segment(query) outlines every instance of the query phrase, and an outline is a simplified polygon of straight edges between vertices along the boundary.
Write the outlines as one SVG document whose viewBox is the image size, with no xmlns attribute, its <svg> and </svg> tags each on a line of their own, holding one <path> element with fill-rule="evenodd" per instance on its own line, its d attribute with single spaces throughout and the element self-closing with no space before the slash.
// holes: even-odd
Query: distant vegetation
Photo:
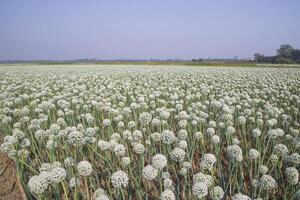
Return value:
<svg viewBox="0 0 300 200">
<path fill-rule="evenodd" d="M 300 63 L 300 50 L 298 49 L 294 49 L 291 45 L 287 44 L 284 44 L 280 46 L 280 47 L 277 51 L 277 55 L 273 56 L 264 56 L 263 54 L 259 54 L 259 53 L 254 54 L 254 61 L 257 62 L 270 63 L 289 64 Z"/>
<path fill-rule="evenodd" d="M 242 67 L 261 66 L 267 66 L 277 64 L 284 64 L 284 66 L 291 66 L 291 65 L 299 67 L 300 61 L 300 49 L 294 49 L 291 45 L 287 44 L 283 44 L 277 51 L 277 55 L 273 56 L 265 56 L 264 54 L 256 53 L 254 54 L 254 58 L 238 59 L 237 57 L 231 58 L 197 58 L 189 60 L 177 59 L 116 59 L 106 60 L 90 58 L 71 60 L 4 60 L 0 60 L 0 64 L 32 64 L 43 65 L 82 64 L 98 64 L 137 65 L 177 65 L 200 66 L 238 66 Z"/>
</svg>

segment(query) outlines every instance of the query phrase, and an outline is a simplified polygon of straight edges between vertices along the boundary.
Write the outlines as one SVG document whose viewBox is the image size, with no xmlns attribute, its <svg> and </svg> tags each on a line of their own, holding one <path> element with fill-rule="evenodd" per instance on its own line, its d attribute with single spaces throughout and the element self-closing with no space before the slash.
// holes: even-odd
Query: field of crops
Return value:
<svg viewBox="0 0 300 200">
<path fill-rule="evenodd" d="M 205 199 L 212 200 L 231 199 L 235 200 L 300 199 L 299 171 L 300 167 L 300 68 L 249 68 L 174 66 L 63 66 L 20 66 L 0 66 L 0 133 L 3 140 L 0 150 L 14 160 L 18 174 L 28 199 L 64 199 L 69 200 L 76 199 L 109 200 L 117 199 L 180 200 Z"/>
</svg>

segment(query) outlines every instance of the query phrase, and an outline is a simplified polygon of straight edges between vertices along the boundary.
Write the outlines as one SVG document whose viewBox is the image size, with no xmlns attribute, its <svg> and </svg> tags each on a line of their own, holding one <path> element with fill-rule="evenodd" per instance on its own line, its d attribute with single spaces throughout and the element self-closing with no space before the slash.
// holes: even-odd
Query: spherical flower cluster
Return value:
<svg viewBox="0 0 300 200">
<path fill-rule="evenodd" d="M 282 144 L 276 144 L 273 148 L 273 153 L 276 155 L 283 157 L 287 155 L 288 153 L 288 149 L 286 145 Z"/>
<path fill-rule="evenodd" d="M 80 182 L 79 178 L 73 177 L 72 177 L 69 182 L 69 186 L 71 189 L 77 187 L 79 187 L 80 183 Z"/>
<path fill-rule="evenodd" d="M 285 173 L 288 183 L 292 185 L 297 185 L 299 180 L 299 174 L 297 169 L 293 167 L 288 167 L 287 169 L 286 167 Z"/>
<path fill-rule="evenodd" d="M 256 149 L 250 149 L 249 152 L 249 156 L 251 160 L 257 160 L 259 158 L 260 154 Z"/>
<path fill-rule="evenodd" d="M 258 168 L 259 173 L 264 174 L 266 174 L 268 171 L 268 167 L 264 165 L 259 165 Z"/>
<path fill-rule="evenodd" d="M 253 129 L 252 132 L 252 136 L 255 138 L 260 136 L 261 135 L 261 131 L 258 129 Z"/>
<path fill-rule="evenodd" d="M 218 144 L 220 141 L 220 137 L 217 135 L 213 135 L 211 138 L 211 142 L 214 144 Z"/>
<path fill-rule="evenodd" d="M 213 186 L 214 181 L 213 177 L 210 175 L 199 172 L 199 173 L 194 174 L 193 178 L 193 182 L 195 183 L 197 182 L 201 182 L 205 183 L 209 188 L 212 184 Z"/>
<path fill-rule="evenodd" d="M 69 133 L 68 136 L 68 140 L 69 144 L 74 146 L 78 146 L 82 145 L 83 137 L 84 139 L 84 134 L 81 132 L 77 131 L 73 131 Z"/>
<path fill-rule="evenodd" d="M 213 199 L 211 200 L 221 200 L 223 198 L 224 194 L 224 193 L 223 189 L 219 186 L 215 186 L 210 192 L 210 194 L 209 192 L 211 198 Z"/>
<path fill-rule="evenodd" d="M 155 179 L 158 174 L 158 170 L 151 165 L 147 165 L 147 166 L 143 168 L 143 177 L 147 180 L 151 181 L 151 180 Z"/>
<path fill-rule="evenodd" d="M 90 176 L 92 172 L 92 165 L 87 161 L 82 161 L 78 163 L 77 166 L 77 170 L 79 174 L 79 175 L 84 176 Z"/>
<path fill-rule="evenodd" d="M 67 176 L 66 171 L 64 168 L 60 167 L 56 167 L 54 168 L 53 168 L 51 172 L 51 176 L 50 178 L 52 183 L 58 183 L 64 180 L 66 177 Z"/>
<path fill-rule="evenodd" d="M 139 118 L 139 122 L 143 125 L 147 125 L 151 122 L 152 116 L 151 114 L 147 112 L 144 112 L 140 114 Z"/>
<path fill-rule="evenodd" d="M 40 176 L 34 175 L 36 176 L 31 177 L 28 182 L 27 184 L 29 189 L 30 189 L 30 191 L 34 193 L 39 195 L 40 194 L 44 193 L 48 186 L 48 183 L 46 179 Z"/>
<path fill-rule="evenodd" d="M 144 154 L 145 150 L 145 148 L 143 144 L 139 143 L 138 143 L 134 145 L 133 150 L 136 154 Z"/>
<path fill-rule="evenodd" d="M 101 188 L 97 188 L 94 192 L 92 196 L 92 199 L 97 199 L 95 198 L 99 197 L 103 195 L 107 195 L 106 191 L 105 190 Z"/>
<path fill-rule="evenodd" d="M 119 156 L 123 156 L 126 152 L 126 147 L 122 144 L 117 144 L 114 148 L 113 150 L 115 154 L 115 155 Z"/>
<path fill-rule="evenodd" d="M 170 154 L 171 159 L 175 162 L 182 162 L 184 160 L 185 156 L 185 151 L 183 149 L 179 148 L 178 149 L 177 147 L 173 149 Z"/>
<path fill-rule="evenodd" d="M 213 154 L 207 153 L 209 154 L 204 154 L 201 159 L 200 165 L 203 170 L 212 170 L 215 163 L 217 161 L 215 155 Z"/>
<path fill-rule="evenodd" d="M 111 146 L 109 142 L 103 140 L 99 140 L 98 143 L 98 147 L 99 147 L 101 151 L 108 150 L 112 147 Z"/>
<path fill-rule="evenodd" d="M 162 192 L 160 196 L 160 200 L 175 200 L 176 199 L 175 195 L 173 191 L 169 189 L 166 189 L 166 190 Z"/>
<path fill-rule="evenodd" d="M 236 194 L 232 197 L 232 200 L 250 200 L 252 199 L 248 196 L 240 193 Z"/>
<path fill-rule="evenodd" d="M 171 144 L 176 140 L 176 136 L 175 135 L 172 131 L 168 130 L 164 130 L 161 134 L 161 139 L 162 143 L 167 144 Z"/>
<path fill-rule="evenodd" d="M 200 199 L 206 196 L 207 196 L 208 192 L 208 188 L 206 184 L 202 182 L 196 182 L 192 187 L 192 192 L 194 196 L 196 199 Z"/>
<path fill-rule="evenodd" d="M 115 172 L 114 172 L 111 177 L 111 182 L 114 188 L 128 187 L 127 186 L 129 182 L 129 179 L 127 174 L 124 171 L 120 170 Z"/>
<path fill-rule="evenodd" d="M 260 186 L 262 190 L 266 190 L 268 191 L 276 188 L 277 187 L 277 183 L 275 179 L 272 177 L 268 175 L 262 175 L 260 179 Z"/>
<path fill-rule="evenodd" d="M 75 165 L 75 159 L 71 157 L 67 157 L 64 161 L 64 163 L 66 167 L 70 167 Z"/>
<path fill-rule="evenodd" d="M 233 146 L 229 146 L 227 149 L 227 155 L 230 161 L 233 162 L 237 162 L 235 161 L 241 162 L 243 160 L 243 156 L 242 149 L 237 145 L 231 145 Z"/>
<path fill-rule="evenodd" d="M 131 161 L 130 157 L 123 157 L 121 161 L 122 165 L 125 167 L 129 165 L 130 165 Z"/>
<path fill-rule="evenodd" d="M 161 170 L 165 167 L 167 166 L 167 158 L 162 154 L 157 154 L 153 156 L 152 159 L 152 166 L 157 169 L 160 170 Z"/>
</svg>

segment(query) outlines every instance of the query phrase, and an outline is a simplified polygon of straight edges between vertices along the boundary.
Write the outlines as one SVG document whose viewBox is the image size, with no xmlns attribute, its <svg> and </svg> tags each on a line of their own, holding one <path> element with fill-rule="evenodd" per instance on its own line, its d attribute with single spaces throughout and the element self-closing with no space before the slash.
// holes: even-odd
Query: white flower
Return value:
<svg viewBox="0 0 300 200">
<path fill-rule="evenodd" d="M 218 186 L 215 186 L 209 193 L 212 199 L 213 200 L 221 200 L 223 198 L 224 194 L 224 192 L 222 188 Z"/>
<path fill-rule="evenodd" d="M 273 152 L 275 155 L 283 157 L 288 154 L 289 151 L 288 150 L 287 146 L 282 144 L 276 144 L 273 148 Z"/>
<path fill-rule="evenodd" d="M 231 198 L 234 200 L 251 200 L 251 198 L 246 195 L 244 195 L 240 193 L 236 194 Z"/>
<path fill-rule="evenodd" d="M 66 171 L 64 168 L 60 167 L 56 167 L 54 168 L 53 168 L 51 172 L 51 176 L 50 179 L 52 183 L 58 183 L 64 180 L 66 177 L 67 176 Z"/>
<path fill-rule="evenodd" d="M 271 190 L 276 188 L 277 187 L 277 183 L 275 179 L 272 177 L 268 175 L 262 175 L 260 179 L 260 186 L 262 190 Z"/>
<path fill-rule="evenodd" d="M 264 174 L 266 174 L 268 171 L 268 167 L 264 165 L 259 165 L 258 168 L 259 173 Z"/>
<path fill-rule="evenodd" d="M 139 118 L 139 122 L 143 125 L 147 125 L 151 122 L 152 116 L 151 114 L 147 112 L 144 112 L 140 114 Z"/>
<path fill-rule="evenodd" d="M 139 143 L 138 143 L 134 145 L 133 150 L 136 154 L 144 154 L 145 150 L 145 148 L 143 144 Z"/>
<path fill-rule="evenodd" d="M 297 169 L 293 167 L 288 167 L 287 169 L 286 167 L 285 174 L 287 178 L 288 183 L 292 185 L 297 185 L 299 180 L 299 174 Z"/>
<path fill-rule="evenodd" d="M 161 193 L 160 200 L 175 200 L 176 198 L 174 192 L 171 190 L 167 189 Z"/>
<path fill-rule="evenodd" d="M 77 166 L 77 170 L 79 174 L 79 175 L 84 176 L 90 176 L 92 172 L 92 165 L 87 161 L 82 161 L 78 163 Z"/>
<path fill-rule="evenodd" d="M 249 156 L 251 160 L 257 160 L 259 158 L 260 154 L 256 149 L 250 149 L 249 152 Z"/>
<path fill-rule="evenodd" d="M 114 187 L 116 188 L 127 187 L 128 183 L 129 183 L 129 179 L 127 174 L 124 171 L 120 170 L 118 171 L 113 173 L 111 177 L 111 182 L 113 186 Z"/>
<path fill-rule="evenodd" d="M 175 162 L 182 162 L 184 160 L 185 156 L 185 151 L 183 149 L 179 148 L 178 149 L 177 147 L 173 149 L 170 154 L 171 159 Z"/>
<path fill-rule="evenodd" d="M 122 156 L 126 153 L 126 149 L 124 145 L 122 144 L 117 144 L 114 148 L 113 150 L 116 155 L 118 156 Z"/>
<path fill-rule="evenodd" d="M 227 155 L 230 161 L 233 162 L 237 161 L 239 162 L 243 160 L 243 156 L 242 149 L 237 145 L 231 145 L 233 146 L 229 146 L 227 149 Z"/>
<path fill-rule="evenodd" d="M 31 177 L 28 182 L 27 185 L 29 187 L 30 191 L 36 194 L 41 194 L 45 192 L 46 189 L 47 191 L 48 184 L 47 180 L 44 178 L 36 175 L 32 177 Z"/>
<path fill-rule="evenodd" d="M 161 134 L 161 139 L 164 144 L 171 144 L 175 141 L 176 137 L 174 133 L 172 131 L 168 130 L 164 130 Z"/>
<path fill-rule="evenodd" d="M 202 182 L 196 182 L 192 187 L 192 192 L 196 199 L 200 199 L 206 196 L 207 196 L 208 192 L 208 188 L 206 184 Z"/>
<path fill-rule="evenodd" d="M 165 167 L 167 166 L 167 158 L 162 154 L 157 154 L 153 156 L 152 161 L 152 166 L 157 169 L 160 170 L 161 170 Z"/>
<path fill-rule="evenodd" d="M 73 177 L 72 177 L 69 182 L 69 186 L 71 189 L 76 187 L 77 185 L 77 188 L 80 184 L 80 182 L 79 178 Z"/>
<path fill-rule="evenodd" d="M 68 140 L 69 144 L 73 145 L 74 146 L 80 146 L 82 143 L 84 136 L 85 135 L 81 132 L 77 131 L 73 131 L 69 133 L 68 136 Z"/>
<path fill-rule="evenodd" d="M 101 151 L 108 150 L 112 147 L 111 146 L 109 142 L 103 140 L 99 140 L 98 143 L 98 147 L 99 147 Z"/>
<path fill-rule="evenodd" d="M 158 170 L 156 169 L 151 165 L 148 165 L 144 167 L 143 170 L 143 177 L 148 180 L 150 181 L 151 180 L 155 179 L 158 174 Z"/>
<path fill-rule="evenodd" d="M 212 154 L 207 153 L 209 154 L 204 154 L 201 159 L 200 165 L 203 170 L 210 170 L 210 171 L 212 170 L 215 163 L 217 161 L 215 156 L 216 155 Z"/>
<path fill-rule="evenodd" d="M 125 167 L 129 165 L 130 165 L 131 162 L 130 157 L 123 157 L 121 161 L 122 165 Z"/>
</svg>

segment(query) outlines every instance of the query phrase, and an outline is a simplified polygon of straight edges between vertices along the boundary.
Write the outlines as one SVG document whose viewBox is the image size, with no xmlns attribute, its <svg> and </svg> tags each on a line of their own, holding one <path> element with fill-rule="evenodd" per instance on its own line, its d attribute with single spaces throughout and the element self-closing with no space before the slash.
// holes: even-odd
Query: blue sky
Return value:
<svg viewBox="0 0 300 200">
<path fill-rule="evenodd" d="M 27 59 L 67 59 L 90 58 L 107 59 L 126 58 L 130 59 L 169 58 L 175 58 L 188 59 L 202 57 L 232 58 L 234 56 L 245 58 L 251 57 L 254 53 L 259 52 L 269 55 L 273 55 L 280 44 L 288 43 L 296 48 L 300 48 L 300 0 L 290 0 L 203 0 L 135 0 L 76 0 L 50 0 L 46 1 L 36 0 L 2 0 L 0 4 L 0 60 Z"/>
</svg>

